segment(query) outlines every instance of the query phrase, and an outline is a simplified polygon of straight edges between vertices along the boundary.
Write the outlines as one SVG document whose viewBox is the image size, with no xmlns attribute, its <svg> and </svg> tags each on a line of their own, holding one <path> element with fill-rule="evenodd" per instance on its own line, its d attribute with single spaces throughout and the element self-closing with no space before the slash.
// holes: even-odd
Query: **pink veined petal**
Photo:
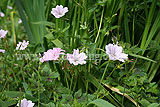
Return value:
<svg viewBox="0 0 160 107">
<path fill-rule="evenodd" d="M 122 53 L 120 54 L 120 58 L 127 59 L 128 59 L 128 54 Z"/>
<path fill-rule="evenodd" d="M 116 56 L 109 54 L 109 59 L 112 60 L 117 60 Z"/>
<path fill-rule="evenodd" d="M 62 9 L 63 11 L 63 6 L 61 4 L 60 6 L 56 6 L 56 8 L 60 13 Z"/>
<path fill-rule="evenodd" d="M 73 64 L 75 65 L 79 65 L 78 64 L 77 60 L 76 62 L 74 60 Z"/>
<path fill-rule="evenodd" d="M 69 12 L 68 11 L 68 7 L 66 7 L 63 9 L 63 13 Z"/>
<path fill-rule="evenodd" d="M 40 62 L 42 62 L 42 64 L 45 60 L 42 58 L 44 57 L 40 58 Z"/>
<path fill-rule="evenodd" d="M 79 53 L 79 49 L 75 50 L 77 49 L 74 49 L 73 54 L 73 56 L 77 56 Z"/>
<path fill-rule="evenodd" d="M 119 61 L 124 62 L 125 62 L 124 59 L 120 59 L 122 58 L 118 59 Z"/>
<path fill-rule="evenodd" d="M 21 106 L 23 107 L 27 107 L 28 103 L 26 99 L 23 99 L 21 102 Z"/>
<path fill-rule="evenodd" d="M 111 54 L 115 51 L 113 49 L 113 45 L 111 44 L 107 45 L 106 46 L 106 52 L 107 54 Z"/>
<path fill-rule="evenodd" d="M 115 55 L 120 55 L 122 52 L 122 47 L 120 47 L 116 45 L 115 46 Z"/>
<path fill-rule="evenodd" d="M 86 64 L 86 61 L 82 60 L 81 61 L 77 61 L 78 63 L 82 65 L 82 64 Z"/>
<path fill-rule="evenodd" d="M 33 107 L 35 103 L 31 103 L 33 102 L 29 100 L 28 103 L 27 107 Z"/>
<path fill-rule="evenodd" d="M 79 59 L 82 60 L 86 59 L 88 57 L 84 54 L 86 53 L 80 53 L 79 55 Z"/>
</svg>

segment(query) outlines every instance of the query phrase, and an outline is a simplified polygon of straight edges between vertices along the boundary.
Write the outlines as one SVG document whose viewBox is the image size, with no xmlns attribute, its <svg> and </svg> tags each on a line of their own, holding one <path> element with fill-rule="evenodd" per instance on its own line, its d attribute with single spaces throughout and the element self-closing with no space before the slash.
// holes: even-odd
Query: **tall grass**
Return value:
<svg viewBox="0 0 160 107">
<path fill-rule="evenodd" d="M 45 21 L 46 21 L 45 14 L 45 8 L 44 4 L 46 2 L 43 0 L 15 0 L 16 5 L 21 19 L 22 19 L 23 24 L 25 28 L 29 39 L 31 43 L 41 43 L 43 42 L 43 38 L 45 34 L 46 30 L 44 25 L 40 24 L 34 24 L 34 22 Z"/>
</svg>

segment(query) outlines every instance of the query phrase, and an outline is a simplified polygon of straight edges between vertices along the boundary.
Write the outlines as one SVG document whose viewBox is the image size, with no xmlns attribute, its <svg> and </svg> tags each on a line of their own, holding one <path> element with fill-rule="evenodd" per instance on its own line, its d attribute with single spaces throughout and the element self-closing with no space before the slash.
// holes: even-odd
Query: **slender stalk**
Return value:
<svg viewBox="0 0 160 107">
<path fill-rule="evenodd" d="M 72 75 L 70 87 L 70 91 L 72 91 L 72 87 L 73 81 L 73 75 Z"/>
<path fill-rule="evenodd" d="M 100 84 L 101 86 L 102 80 L 103 80 L 108 67 L 109 63 L 108 61 L 108 64 L 107 64 L 103 74 L 99 85 L 98 90 L 100 89 Z M 98 98 L 98 95 L 97 96 Z"/>
<path fill-rule="evenodd" d="M 104 7 L 103 6 L 102 15 L 101 13 L 101 18 L 99 28 L 95 41 L 96 44 L 99 36 L 102 23 L 104 11 Z"/>
<path fill-rule="evenodd" d="M 67 76 L 65 71 L 65 76 L 67 87 L 69 90 L 69 86 Z"/>
<path fill-rule="evenodd" d="M 36 69 L 38 76 L 38 107 L 40 107 L 40 76 L 39 72 L 40 68 L 40 64 L 37 71 Z"/>
<path fill-rule="evenodd" d="M 21 88 L 19 88 L 19 107 L 21 107 Z"/>
<path fill-rule="evenodd" d="M 115 70 L 117 68 L 115 67 L 112 71 L 107 78 L 109 78 Z"/>
</svg>

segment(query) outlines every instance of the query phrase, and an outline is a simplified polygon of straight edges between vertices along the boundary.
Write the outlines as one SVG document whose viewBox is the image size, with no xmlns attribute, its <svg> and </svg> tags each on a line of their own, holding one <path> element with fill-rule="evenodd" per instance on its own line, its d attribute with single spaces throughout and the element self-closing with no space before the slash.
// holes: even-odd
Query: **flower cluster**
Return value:
<svg viewBox="0 0 160 107">
<path fill-rule="evenodd" d="M 61 48 L 52 48 L 54 49 L 50 49 L 46 52 L 44 52 L 44 55 L 41 59 L 40 57 L 40 62 L 42 62 L 43 64 L 43 62 L 59 60 L 60 54 L 64 54 L 65 50 L 61 50 Z M 85 61 L 87 58 L 86 54 L 82 52 L 83 53 L 79 53 L 79 52 L 78 48 L 76 51 L 74 48 L 73 54 L 67 54 L 67 58 L 70 63 L 71 64 L 76 65 L 81 64 L 81 65 L 86 63 L 86 61 Z"/>
<path fill-rule="evenodd" d="M 16 50 L 25 50 L 27 47 L 29 43 L 29 41 L 22 40 L 24 41 L 23 42 L 19 42 L 17 45 Z"/>
<path fill-rule="evenodd" d="M 122 52 L 122 47 L 115 44 L 110 44 L 106 45 L 106 54 L 108 54 L 110 60 L 118 60 L 122 62 L 125 62 L 126 59 L 128 59 L 128 55 Z M 73 54 L 68 54 L 70 53 L 65 54 L 67 55 L 67 60 L 68 60 L 70 64 L 77 65 L 81 64 L 80 65 L 86 64 L 87 55 L 83 52 L 80 53 L 78 48 L 77 51 L 75 48 L 73 51 Z M 65 50 L 63 50 L 60 48 L 52 48 L 54 49 L 49 49 L 46 53 L 45 51 L 43 57 L 40 58 L 40 62 L 44 63 L 42 62 L 54 61 L 59 60 L 61 54 L 65 55 L 64 54 Z"/>
<path fill-rule="evenodd" d="M 32 107 L 36 104 L 31 102 L 33 101 L 28 100 L 28 102 L 26 98 L 25 97 L 22 101 L 21 99 L 21 107 Z M 19 107 L 19 103 L 16 105 Z"/>
</svg>

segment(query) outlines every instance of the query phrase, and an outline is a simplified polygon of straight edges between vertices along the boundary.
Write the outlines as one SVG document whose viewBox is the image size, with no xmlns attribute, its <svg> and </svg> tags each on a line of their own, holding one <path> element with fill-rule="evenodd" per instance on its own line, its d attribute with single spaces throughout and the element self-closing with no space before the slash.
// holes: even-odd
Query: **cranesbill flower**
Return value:
<svg viewBox="0 0 160 107">
<path fill-rule="evenodd" d="M 65 51 L 63 50 L 60 49 L 62 48 L 52 48 L 54 49 L 50 49 L 46 52 L 44 52 L 44 55 L 41 59 L 40 57 L 40 62 L 52 61 L 53 60 L 58 60 L 58 59 L 60 55 L 60 54 L 64 54 Z"/>
<path fill-rule="evenodd" d="M 60 5 L 57 5 L 56 8 L 52 8 L 51 14 L 55 16 L 57 18 L 59 18 L 65 15 L 66 12 L 68 12 L 68 7 L 64 7 L 64 9 L 62 5 L 58 6 Z"/>
<path fill-rule="evenodd" d="M 5 53 L 5 50 L 1 49 L 0 48 L 0 53 Z"/>
<path fill-rule="evenodd" d="M 122 53 L 122 47 L 115 44 L 110 44 L 106 45 L 105 49 L 106 47 L 106 52 L 109 56 L 109 59 L 112 60 L 118 60 L 122 62 L 124 62 L 125 59 L 128 59 L 128 55 L 124 53 Z"/>
<path fill-rule="evenodd" d="M 28 100 L 27 102 L 27 99 L 23 98 L 25 99 L 21 100 L 21 107 L 32 107 L 36 104 L 31 102 L 33 101 Z M 16 105 L 19 107 L 19 103 Z"/>
<path fill-rule="evenodd" d="M 67 54 L 67 59 L 69 60 L 70 64 L 76 65 L 80 64 L 83 65 L 81 64 L 86 64 L 86 61 L 85 61 L 87 58 L 86 54 L 82 52 L 83 53 L 79 53 L 79 49 L 75 50 L 77 49 L 74 49 L 73 54 Z"/>
<path fill-rule="evenodd" d="M 5 38 L 7 33 L 9 32 L 1 29 L 0 32 L 0 39 L 3 38 Z"/>
<path fill-rule="evenodd" d="M 25 50 L 27 47 L 29 43 L 29 41 L 22 40 L 24 41 L 23 42 L 19 42 L 17 45 L 16 50 Z"/>
<path fill-rule="evenodd" d="M 4 17 L 6 15 L 2 12 L 0 12 L 0 17 Z"/>
</svg>

